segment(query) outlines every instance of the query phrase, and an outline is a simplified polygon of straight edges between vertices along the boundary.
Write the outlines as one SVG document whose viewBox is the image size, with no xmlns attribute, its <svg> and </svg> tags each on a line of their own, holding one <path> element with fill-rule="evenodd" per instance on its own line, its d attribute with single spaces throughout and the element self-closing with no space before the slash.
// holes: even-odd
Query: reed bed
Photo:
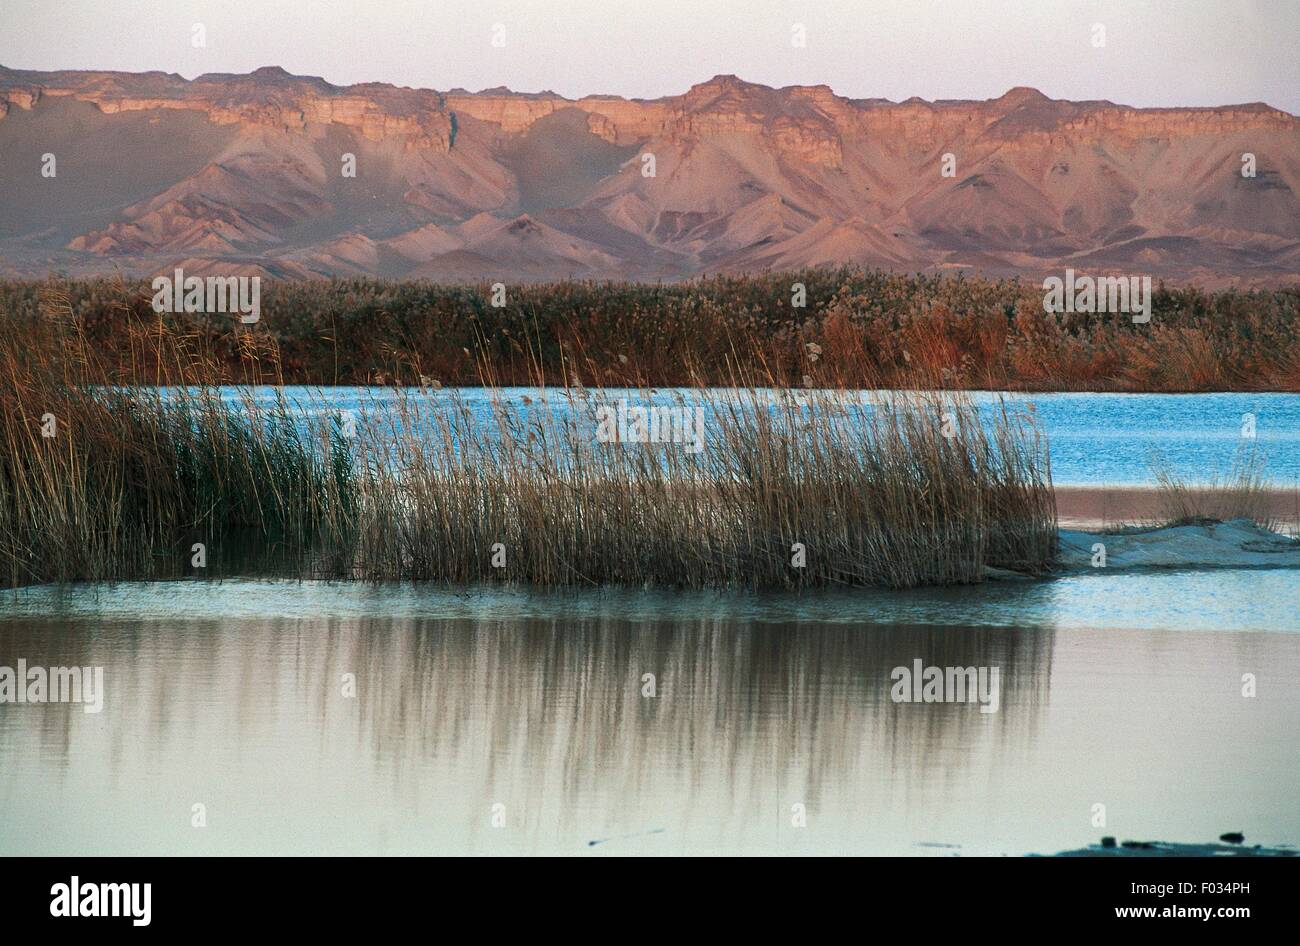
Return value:
<svg viewBox="0 0 1300 946">
<path fill-rule="evenodd" d="M 542 586 L 621 585 L 784 588 L 845 585 L 909 586 L 980 581 L 993 568 L 1041 573 L 1056 553 L 1055 511 L 1045 449 L 1030 420 L 1004 415 L 986 432 L 969 404 L 933 394 L 892 402 L 824 390 L 776 398 L 768 387 L 678 391 L 674 408 L 703 418 L 704 442 L 698 455 L 681 445 L 597 441 L 597 408 L 615 404 L 613 392 L 551 387 L 545 404 L 522 405 L 523 395 L 499 396 L 485 424 L 454 391 L 404 395 L 396 409 L 358 424 L 360 514 L 354 562 L 363 577 L 459 581 L 516 580 Z"/>
<path fill-rule="evenodd" d="M 325 428 L 320 439 L 312 437 L 282 397 L 259 401 L 249 389 L 238 401 L 225 401 L 212 383 L 166 391 L 146 382 L 159 366 L 138 364 L 135 377 L 122 378 L 107 369 L 74 321 L 54 318 L 21 324 L 10 318 L 0 323 L 0 507 L 0 572 L 10 586 L 49 581 L 104 580 L 181 575 L 195 565 L 245 540 L 261 553 L 274 548 L 306 548 L 326 534 L 339 534 L 351 515 L 353 467 L 343 438 Z M 174 364 L 198 376 L 205 371 L 204 359 L 181 338 L 168 338 L 165 347 Z"/>
<path fill-rule="evenodd" d="M 488 410 L 476 409 L 460 391 L 438 387 L 376 389 L 354 416 L 291 402 L 280 388 L 220 389 L 230 376 L 201 335 L 177 335 L 158 319 L 129 320 L 128 359 L 103 357 L 58 296 L 36 323 L 0 318 L 0 373 L 12 381 L 0 396 L 0 560 L 8 584 L 215 574 L 190 565 L 195 542 L 239 572 L 234 549 L 275 555 L 277 574 L 364 580 L 502 581 L 545 587 L 605 585 L 782 588 L 873 585 L 897 587 L 981 581 L 994 568 L 1036 574 L 1050 567 L 1056 548 L 1055 510 L 1046 447 L 1031 417 L 1003 413 L 983 423 L 962 395 L 925 393 L 872 397 L 840 389 L 786 389 L 755 366 L 762 358 L 735 346 L 725 358 L 730 382 L 722 392 L 698 384 L 674 393 L 666 407 L 703 424 L 699 452 L 682 443 L 607 442 L 599 437 L 598 409 L 656 397 L 648 387 L 627 393 L 584 385 L 574 376 L 552 385 L 534 340 L 525 343 L 538 387 L 531 395 L 503 387 L 488 344 L 475 349 L 479 379 L 490 395 Z M 274 339 L 242 339 L 246 373 L 277 383 Z M 42 417 L 58 421 L 54 437 L 42 436 Z"/>
<path fill-rule="evenodd" d="M 1275 513 L 1273 498 L 1276 485 L 1265 476 L 1266 458 L 1254 445 L 1237 451 L 1232 467 L 1225 475 L 1217 476 L 1206 482 L 1192 482 L 1176 473 L 1163 459 L 1157 458 L 1152 466 L 1157 485 L 1159 508 L 1158 526 L 1172 526 L 1244 519 L 1271 531 L 1281 531 L 1282 522 Z"/>
<path fill-rule="evenodd" d="M 1300 288 L 1207 291 L 1194 287 L 1154 287 L 1150 323 L 1136 325 L 1125 314 L 1045 314 L 1040 281 L 945 277 L 845 268 L 713 277 L 668 285 L 568 282 L 508 286 L 504 307 L 493 307 L 491 286 L 369 279 L 264 282 L 258 341 L 273 341 L 278 373 L 288 384 L 419 384 L 422 376 L 450 385 L 478 385 L 481 355 L 489 355 L 501 384 L 565 384 L 577 366 L 587 384 L 634 387 L 730 384 L 734 338 L 745 338 L 748 367 L 778 386 L 801 386 L 806 374 L 823 387 L 900 388 L 919 383 L 949 389 L 1178 392 L 1228 390 L 1300 391 Z M 0 311 L 34 319 L 50 291 L 60 292 L 104 357 L 125 368 L 149 341 L 127 345 L 131 321 L 153 318 L 147 281 L 94 280 L 0 281 Z M 247 358 L 248 336 L 232 332 L 226 317 L 178 314 L 166 316 L 169 330 L 201 340 L 231 380 L 252 382 L 258 366 Z M 803 306 L 795 305 L 795 286 L 804 288 Z M 815 346 L 821 357 L 810 365 L 809 346 Z M 524 338 L 534 339 L 535 352 L 524 351 Z"/>
</svg>

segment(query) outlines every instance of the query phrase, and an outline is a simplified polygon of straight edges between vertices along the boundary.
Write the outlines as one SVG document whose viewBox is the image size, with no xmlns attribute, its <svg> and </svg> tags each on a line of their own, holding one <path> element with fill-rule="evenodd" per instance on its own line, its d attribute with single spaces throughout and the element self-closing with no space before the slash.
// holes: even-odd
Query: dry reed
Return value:
<svg viewBox="0 0 1300 946">
<path fill-rule="evenodd" d="M 0 565 L 10 586 L 47 581 L 131 579 L 189 573 L 194 542 L 232 558 L 232 548 L 280 549 L 288 574 L 376 580 L 509 581 L 547 587 L 615 584 L 690 587 L 907 586 L 980 581 L 992 568 L 1037 573 L 1049 567 L 1056 548 L 1055 510 L 1046 450 L 1032 419 L 1003 413 L 984 424 L 961 395 L 916 393 L 873 397 L 842 390 L 781 390 L 736 346 L 727 359 L 731 385 L 722 392 L 699 385 L 675 392 L 669 405 L 703 418 L 704 449 L 692 454 L 682 444 L 608 443 L 596 438 L 595 407 L 653 398 L 649 389 L 624 393 L 585 387 L 571 375 L 531 395 L 502 389 L 482 348 L 478 367 L 491 407 L 477 411 L 462 392 L 434 387 L 381 389 L 350 419 L 291 401 L 281 388 L 219 388 L 228 377 L 201 338 L 171 333 L 161 320 L 130 320 L 129 360 L 101 358 L 74 316 L 54 298 L 38 324 L 0 318 L 0 372 L 9 382 L 0 395 Z M 247 373 L 276 382 L 276 346 L 254 332 L 241 342 Z M 56 419 L 55 436 L 42 436 L 42 417 Z"/>
<path fill-rule="evenodd" d="M 1274 486 L 1265 475 L 1265 456 L 1252 446 L 1237 451 L 1231 470 L 1225 475 L 1214 477 L 1205 482 L 1193 482 L 1178 474 L 1162 459 L 1157 458 L 1152 465 L 1159 498 L 1159 525 L 1171 526 L 1246 519 L 1266 529 L 1277 531 L 1281 524 L 1275 515 L 1273 502 Z"/>
</svg>

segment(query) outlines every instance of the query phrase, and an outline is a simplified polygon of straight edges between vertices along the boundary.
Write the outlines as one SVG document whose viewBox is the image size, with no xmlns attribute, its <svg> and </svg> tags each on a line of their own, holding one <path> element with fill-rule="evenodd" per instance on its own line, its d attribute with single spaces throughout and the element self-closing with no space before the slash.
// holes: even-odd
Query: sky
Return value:
<svg viewBox="0 0 1300 946">
<path fill-rule="evenodd" d="M 507 86 L 517 91 L 551 90 L 570 97 L 599 93 L 648 98 L 680 93 L 718 73 L 774 86 L 824 84 L 849 97 L 993 99 L 1013 86 L 1032 86 L 1055 98 L 1108 100 L 1134 106 L 1207 106 L 1261 101 L 1300 115 L 1300 0 L 453 0 L 20 0 L 3 0 L 0 65 L 30 69 L 163 70 L 192 78 L 205 72 L 246 72 L 268 64 L 342 84 L 370 81 L 439 89 Z M 192 43 L 196 23 L 204 26 L 205 46 Z"/>
</svg>

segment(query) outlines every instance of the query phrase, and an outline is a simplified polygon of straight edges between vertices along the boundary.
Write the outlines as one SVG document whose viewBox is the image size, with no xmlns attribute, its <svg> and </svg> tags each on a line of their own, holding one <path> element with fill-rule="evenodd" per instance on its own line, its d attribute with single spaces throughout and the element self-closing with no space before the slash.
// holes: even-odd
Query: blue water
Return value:
<svg viewBox="0 0 1300 946">
<path fill-rule="evenodd" d="M 1300 580 L 1292 569 L 1163 569 L 1128 572 L 1089 571 L 1042 581 L 1011 581 L 896 591 L 881 589 L 806 592 L 660 591 L 613 588 L 554 591 L 487 585 L 448 587 L 423 583 L 380 584 L 262 579 L 193 580 L 36 586 L 0 594 L 0 621 L 36 620 L 51 617 L 86 623 L 117 621 L 356 620 L 379 614 L 392 619 L 477 620 L 505 625 L 522 620 L 725 621 L 802 625 L 1012 627 L 1125 631 L 1260 632 L 1298 634 L 1300 623 L 1296 608 Z"/>
<path fill-rule="evenodd" d="M 1241 451 L 1256 447 L 1266 459 L 1265 474 L 1279 486 L 1288 487 L 1300 483 L 1300 395 L 1263 393 L 1167 394 L 1058 393 L 1040 394 L 974 392 L 969 396 L 983 417 L 990 418 L 1002 400 L 1016 412 L 1032 409 L 1048 439 L 1054 482 L 1058 485 L 1151 485 L 1153 463 L 1159 462 L 1188 481 L 1206 482 L 1229 475 Z M 284 388 L 286 396 L 309 412 L 349 410 L 375 418 L 392 409 L 397 397 L 388 389 L 345 387 L 322 389 Z M 404 394 L 431 407 L 459 398 L 476 418 L 489 419 L 492 396 L 484 389 L 467 388 L 434 393 L 411 390 Z M 497 395 L 526 414 L 546 402 L 559 414 L 576 409 L 556 388 L 547 393 L 535 388 L 505 388 Z M 582 410 L 626 398 L 631 404 L 673 405 L 684 392 L 664 388 L 648 396 L 636 390 L 606 389 L 591 393 Z M 252 395 L 260 403 L 276 398 L 275 388 L 258 388 Z M 222 396 L 233 402 L 250 395 L 246 389 L 226 388 Z M 1255 438 L 1242 436 L 1248 415 L 1253 417 Z"/>
<path fill-rule="evenodd" d="M 1294 485 L 1300 478 L 1300 395 L 1245 393 L 1197 394 L 1063 394 L 1009 395 L 1016 402 L 1032 401 L 1048 438 L 1054 481 L 1059 485 L 1146 485 L 1151 483 L 1151 461 L 1160 456 L 1172 471 L 1190 480 L 1201 481 L 1229 474 L 1238 452 L 1254 444 L 1266 458 L 1266 475 L 1280 485 Z M 1255 436 L 1253 441 L 1242 436 L 1245 415 L 1254 416 Z M 980 395 L 981 401 L 992 401 L 993 395 Z"/>
</svg>

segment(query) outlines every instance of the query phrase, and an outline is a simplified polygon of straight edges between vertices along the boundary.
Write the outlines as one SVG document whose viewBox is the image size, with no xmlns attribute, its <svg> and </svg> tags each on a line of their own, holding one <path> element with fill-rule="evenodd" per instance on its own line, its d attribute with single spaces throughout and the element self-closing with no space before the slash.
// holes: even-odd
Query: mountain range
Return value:
<svg viewBox="0 0 1300 946">
<path fill-rule="evenodd" d="M 1214 107 L 1139 109 L 1103 101 L 1065 102 L 1022 87 L 988 101 L 852 99 L 821 85 L 771 88 L 724 74 L 677 95 L 651 100 L 516 92 L 412 89 L 377 83 L 341 86 L 267 66 L 245 76 L 0 69 L 0 274 L 18 276 L 202 272 L 296 278 L 344 275 L 510 282 L 561 279 L 677 280 L 698 275 L 850 264 L 893 269 L 1039 277 L 1065 270 L 1152 275 L 1172 282 L 1270 286 L 1300 282 L 1300 119 L 1261 103 Z"/>
</svg>

